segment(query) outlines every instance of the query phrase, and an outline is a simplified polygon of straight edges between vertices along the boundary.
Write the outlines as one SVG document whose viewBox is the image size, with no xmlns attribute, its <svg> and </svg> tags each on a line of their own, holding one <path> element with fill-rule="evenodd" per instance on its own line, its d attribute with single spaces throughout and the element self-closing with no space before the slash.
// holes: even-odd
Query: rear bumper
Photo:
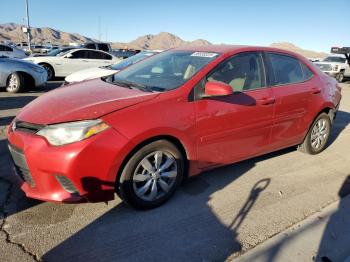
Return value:
<svg viewBox="0 0 350 262">
<path fill-rule="evenodd" d="M 19 131 L 8 131 L 8 136 L 9 146 L 13 161 L 14 166 L 13 170 L 16 177 L 21 188 L 28 197 L 46 201 L 61 202 L 93 202 L 106 201 L 114 199 L 116 175 L 122 160 L 123 147 L 129 143 L 127 139 L 111 128 L 104 132 L 85 140 L 67 145 L 57 147 L 49 145 L 45 139 L 39 136 Z"/>
</svg>

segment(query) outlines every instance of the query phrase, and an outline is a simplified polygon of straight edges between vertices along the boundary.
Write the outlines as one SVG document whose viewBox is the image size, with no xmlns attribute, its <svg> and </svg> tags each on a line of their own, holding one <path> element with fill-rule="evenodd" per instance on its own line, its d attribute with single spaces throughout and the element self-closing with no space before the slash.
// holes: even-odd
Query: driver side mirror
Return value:
<svg viewBox="0 0 350 262">
<path fill-rule="evenodd" d="M 205 84 L 205 88 L 203 97 L 207 97 L 224 96 L 232 95 L 234 91 L 232 87 L 226 83 L 213 81 L 210 81 Z"/>
<path fill-rule="evenodd" d="M 65 58 L 70 58 L 74 56 L 70 53 L 68 54 L 67 55 L 66 53 Z"/>
</svg>

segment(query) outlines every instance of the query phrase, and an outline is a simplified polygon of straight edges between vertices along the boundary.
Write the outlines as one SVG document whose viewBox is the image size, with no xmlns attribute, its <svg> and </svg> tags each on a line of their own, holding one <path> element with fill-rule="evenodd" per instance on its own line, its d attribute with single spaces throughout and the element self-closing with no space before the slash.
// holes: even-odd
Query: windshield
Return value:
<svg viewBox="0 0 350 262">
<path fill-rule="evenodd" d="M 155 54 L 157 53 L 155 52 L 142 52 L 140 53 L 123 60 L 122 61 L 115 64 L 110 67 L 111 69 L 116 70 L 121 70 L 125 68 L 130 65 L 134 64 L 142 60 Z"/>
<path fill-rule="evenodd" d="M 346 59 L 342 57 L 332 56 L 328 57 L 327 57 L 322 61 L 327 62 L 332 62 L 345 63 Z"/>
<path fill-rule="evenodd" d="M 112 82 L 116 84 L 126 82 L 131 83 L 135 83 L 135 85 L 144 86 L 158 90 L 169 90 L 177 88 L 186 82 L 202 68 L 217 57 L 219 53 L 205 52 L 183 51 L 168 51 L 159 54 L 127 68 L 114 75 Z"/>
</svg>

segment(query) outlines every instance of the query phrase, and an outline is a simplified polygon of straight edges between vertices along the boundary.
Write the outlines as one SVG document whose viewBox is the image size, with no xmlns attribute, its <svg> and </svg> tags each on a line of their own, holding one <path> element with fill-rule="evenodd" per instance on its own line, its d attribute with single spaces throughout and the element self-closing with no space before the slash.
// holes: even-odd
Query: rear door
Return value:
<svg viewBox="0 0 350 262">
<path fill-rule="evenodd" d="M 311 70 L 301 61 L 295 57 L 280 53 L 274 53 L 268 52 L 266 55 L 266 63 L 269 67 L 271 74 L 273 95 L 276 99 L 275 110 L 275 119 L 271 139 L 271 151 L 300 143 L 304 136 L 311 118 L 315 114 L 313 104 L 317 104 L 320 97 L 321 90 L 316 79 L 314 78 Z"/>
<path fill-rule="evenodd" d="M 265 152 L 268 146 L 273 122 L 273 118 L 274 100 L 271 89 L 267 87 L 262 54 L 258 52 L 245 52 L 233 56 L 220 64 L 195 88 L 197 100 L 195 103 L 197 138 L 197 152 L 200 168 L 230 163 L 244 159 Z M 230 85 L 235 93 L 229 96 L 221 97 L 200 98 L 200 93 L 204 91 L 204 86 L 206 81 L 219 81 Z"/>
</svg>

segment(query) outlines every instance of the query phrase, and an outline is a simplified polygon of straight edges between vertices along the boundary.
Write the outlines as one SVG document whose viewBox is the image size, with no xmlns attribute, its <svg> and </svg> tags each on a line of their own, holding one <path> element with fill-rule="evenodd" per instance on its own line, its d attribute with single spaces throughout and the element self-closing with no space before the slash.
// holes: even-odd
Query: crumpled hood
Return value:
<svg viewBox="0 0 350 262">
<path fill-rule="evenodd" d="M 86 80 L 89 80 L 102 77 L 107 76 L 114 74 L 118 72 L 118 70 L 114 70 L 106 68 L 98 67 L 93 67 L 95 68 L 90 68 L 78 71 L 71 74 L 66 77 L 65 80 L 66 81 L 70 83 L 78 82 Z"/>
<path fill-rule="evenodd" d="M 99 79 L 89 81 L 70 85 L 58 88 L 43 95 L 33 101 L 23 108 L 17 116 L 18 120 L 36 124 L 49 124 L 99 118 L 104 115 L 157 97 L 160 93 L 152 93 L 139 90 L 121 87 L 105 82 Z"/>
</svg>

